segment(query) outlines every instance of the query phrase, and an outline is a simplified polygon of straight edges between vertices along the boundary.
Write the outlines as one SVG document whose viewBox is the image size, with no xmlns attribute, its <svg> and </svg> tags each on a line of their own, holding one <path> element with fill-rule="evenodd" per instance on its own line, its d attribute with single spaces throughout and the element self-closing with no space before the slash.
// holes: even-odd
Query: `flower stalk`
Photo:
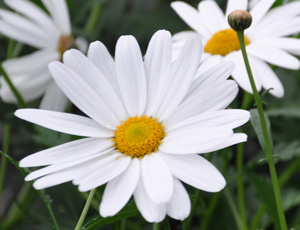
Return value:
<svg viewBox="0 0 300 230">
<path fill-rule="evenodd" d="M 266 121 L 264 116 L 264 112 L 262 102 L 258 93 L 250 66 L 245 47 L 244 40 L 244 29 L 236 32 L 237 33 L 242 53 L 246 68 L 249 78 L 257 108 L 262 129 L 265 145 L 266 154 L 268 161 L 269 168 L 272 182 L 273 188 L 276 204 L 280 225 L 282 230 L 288 230 L 285 215 L 283 209 L 282 202 L 279 185 L 277 174 L 275 166 L 272 152 L 272 148 L 270 138 L 267 129 Z"/>
<path fill-rule="evenodd" d="M 94 195 L 96 190 L 97 189 L 94 189 L 90 191 L 89 195 L 83 210 L 77 224 L 75 228 L 75 230 L 80 230 L 82 226 L 88 211 Z"/>
</svg>

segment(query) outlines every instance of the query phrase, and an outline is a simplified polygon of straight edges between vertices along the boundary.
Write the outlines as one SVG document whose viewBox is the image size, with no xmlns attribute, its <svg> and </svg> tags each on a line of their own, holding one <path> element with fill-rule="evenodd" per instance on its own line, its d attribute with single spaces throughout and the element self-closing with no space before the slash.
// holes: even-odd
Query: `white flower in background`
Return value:
<svg viewBox="0 0 300 230">
<path fill-rule="evenodd" d="M 71 114 L 33 109 L 22 109 L 15 113 L 17 117 L 60 132 L 87 137 L 33 154 L 20 161 L 20 167 L 48 166 L 31 173 L 26 177 L 27 181 L 38 179 L 34 183 L 35 189 L 42 189 L 70 181 L 79 186 L 81 192 L 87 191 L 107 183 L 100 207 L 100 213 L 103 217 L 112 216 L 119 212 L 133 195 L 136 205 L 145 219 L 150 222 L 161 222 L 166 215 L 176 219 L 183 220 L 189 215 L 191 206 L 188 194 L 180 181 L 202 190 L 210 192 L 217 192 L 224 188 L 226 183 L 223 177 L 215 167 L 198 153 L 206 153 L 221 149 L 246 140 L 247 136 L 241 133 L 234 133 L 233 129 L 247 122 L 250 116 L 248 111 L 231 109 L 224 110 L 237 95 L 238 87 L 235 81 L 227 79 L 234 68 L 232 63 L 222 63 L 207 71 L 194 80 L 201 59 L 201 41 L 197 38 L 188 39 L 176 61 L 172 64 L 172 43 L 171 34 L 166 31 L 159 31 L 151 38 L 144 61 L 139 46 L 133 36 L 122 36 L 116 44 L 115 62 L 103 44 L 98 41 L 90 44 L 87 57 L 77 50 L 68 50 L 63 56 L 63 63 L 54 62 L 49 65 L 50 72 L 58 85 L 71 101 L 90 118 Z"/>
<path fill-rule="evenodd" d="M 300 55 L 300 40 L 296 38 L 292 38 L 284 37 L 300 32 L 300 1 L 294 2 L 269 10 L 275 0 L 260 0 L 250 11 L 253 21 L 249 29 L 245 30 L 245 41 L 250 63 L 258 90 L 260 91 L 262 87 L 266 89 L 275 88 L 269 92 L 276 97 L 283 97 L 284 91 L 282 84 L 276 75 L 267 63 L 288 69 L 297 70 L 300 66 L 299 60 L 290 54 Z M 203 41 L 203 52 L 199 73 L 203 72 L 212 66 L 223 61 L 233 61 L 237 66 L 231 75 L 245 91 L 252 93 L 252 91 L 243 60 L 236 32 L 232 30 L 228 24 L 227 19 L 228 14 L 235 10 L 247 10 L 248 0 L 228 0 L 225 16 L 215 1 L 209 0 L 199 2 L 198 10 L 183 2 L 173 2 L 171 5 L 176 12 L 194 31 L 186 31 L 175 34 L 173 38 L 173 48 L 176 56 L 182 46 L 187 39 L 192 36 L 197 36 Z"/>
<path fill-rule="evenodd" d="M 68 9 L 65 0 L 41 0 L 50 14 L 49 15 L 44 11 L 28 0 L 5 0 L 6 4 L 17 13 L 2 9 L 0 9 L 0 33 L 10 38 L 38 49 L 31 54 L 16 58 L 7 60 L 3 62 L 3 66 L 7 72 L 16 87 L 26 101 L 32 101 L 44 95 L 40 107 L 44 109 L 59 110 L 64 110 L 67 100 L 65 96 L 57 86 L 52 79 L 47 66 L 51 61 L 60 60 L 63 52 L 74 45 L 74 39 L 71 34 L 71 29 Z M 4 102 L 13 103 L 17 102 L 9 87 L 2 77 L 0 83 L 1 84 L 0 95 Z"/>
</svg>

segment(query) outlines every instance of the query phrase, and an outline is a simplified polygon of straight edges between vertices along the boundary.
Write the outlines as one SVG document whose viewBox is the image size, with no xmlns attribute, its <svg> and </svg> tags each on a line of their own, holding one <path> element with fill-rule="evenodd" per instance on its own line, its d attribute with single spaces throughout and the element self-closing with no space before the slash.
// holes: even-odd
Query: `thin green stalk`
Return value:
<svg viewBox="0 0 300 230">
<path fill-rule="evenodd" d="M 13 58 L 13 54 L 15 43 L 15 41 L 11 39 L 10 39 L 8 43 L 7 55 L 7 59 Z"/>
<path fill-rule="evenodd" d="M 85 31 L 88 33 L 91 33 L 94 29 L 97 24 L 101 11 L 103 2 L 101 1 L 99 1 L 93 5 L 93 7 L 92 9 L 89 17 L 85 27 Z"/>
<path fill-rule="evenodd" d="M 193 219 L 197 205 L 199 198 L 200 194 L 200 190 L 196 189 L 195 195 L 195 199 L 192 201 L 192 205 L 190 214 L 188 218 L 184 221 L 183 222 L 183 230 L 189 230 L 190 228 L 191 223 Z"/>
<path fill-rule="evenodd" d="M 225 189 L 224 192 L 224 193 L 226 197 L 227 202 L 228 200 L 229 207 L 230 207 L 234 217 L 236 224 L 238 228 L 236 229 L 244 229 L 243 222 L 242 223 L 241 218 L 239 214 L 238 208 L 237 208 L 233 199 L 229 191 L 227 190 L 229 189 Z"/>
<path fill-rule="evenodd" d="M 200 229 L 203 230 L 209 229 L 208 228 L 211 220 L 216 207 L 221 197 L 221 193 L 218 193 L 214 195 L 212 199 L 206 212 L 206 216 L 205 217 L 202 221 Z"/>
<path fill-rule="evenodd" d="M 95 193 L 96 189 L 94 189 L 90 191 L 89 195 L 83 210 L 77 224 L 75 228 L 75 230 L 80 230 L 83 224 L 88 211 L 93 197 Z"/>
<path fill-rule="evenodd" d="M 152 229 L 155 230 L 160 230 L 160 223 L 153 223 Z"/>
<path fill-rule="evenodd" d="M 243 161 L 244 149 L 244 145 L 245 144 L 241 143 L 237 145 L 237 159 L 236 163 L 237 171 L 240 175 L 237 178 L 237 193 L 239 208 L 240 213 L 241 217 L 241 221 L 243 222 L 244 229 L 246 230 L 248 229 L 247 222 L 247 218 L 245 200 L 244 190 L 243 171 Z"/>
<path fill-rule="evenodd" d="M 8 75 L 4 69 L 1 62 L 0 63 L 0 74 L 2 74 L 2 75 L 9 86 L 11 90 L 16 98 L 18 103 L 18 106 L 21 108 L 26 108 L 28 107 L 21 95 L 10 79 Z"/>
<path fill-rule="evenodd" d="M 281 187 L 283 187 L 292 176 L 295 173 L 299 170 L 300 164 L 300 159 L 299 159 L 295 161 L 288 167 L 288 169 L 284 171 L 284 173 L 280 176 L 279 181 L 280 188 Z M 265 206 L 261 204 L 253 219 L 251 227 L 251 230 L 255 230 L 260 222 L 263 216 L 265 210 Z"/>
<path fill-rule="evenodd" d="M 171 229 L 168 218 L 167 216 L 163 221 L 162 223 L 163 225 L 164 230 L 171 230 Z"/>
<path fill-rule="evenodd" d="M 4 184 L 6 172 L 7 162 L 7 158 L 3 155 L 2 154 L 1 160 L 0 177 L 0 207 L 1 205 L 2 195 Z M 7 155 L 9 151 L 10 139 L 10 132 L 11 128 L 10 124 L 6 123 L 4 127 L 4 135 L 3 146 L 3 150 Z"/>
<path fill-rule="evenodd" d="M 244 31 L 237 31 L 237 33 L 243 56 L 245 64 L 251 85 L 253 93 L 254 98 L 256 103 L 263 134 L 265 145 L 266 153 L 268 161 L 271 177 L 273 188 L 276 204 L 280 225 L 282 230 L 288 230 L 285 215 L 283 210 L 281 197 L 277 174 L 275 166 L 272 152 L 272 148 L 270 138 L 267 129 L 262 103 L 255 85 L 254 79 L 251 70 L 244 43 Z"/>
</svg>

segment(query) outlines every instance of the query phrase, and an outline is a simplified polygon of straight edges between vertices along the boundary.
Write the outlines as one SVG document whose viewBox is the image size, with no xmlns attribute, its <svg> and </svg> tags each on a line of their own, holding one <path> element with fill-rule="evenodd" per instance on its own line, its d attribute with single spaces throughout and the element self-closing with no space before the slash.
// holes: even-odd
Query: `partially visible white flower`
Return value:
<svg viewBox="0 0 300 230">
<path fill-rule="evenodd" d="M 38 50 L 31 54 L 16 58 L 7 60 L 2 64 L 16 87 L 27 102 L 34 100 L 44 95 L 39 108 L 63 111 L 68 100 L 62 92 L 53 81 L 49 72 L 47 66 L 51 61 L 60 60 L 63 52 L 74 45 L 74 39 L 71 34 L 71 28 L 68 9 L 65 0 L 41 0 L 50 14 L 49 15 L 44 11 L 28 0 L 5 0 L 6 4 L 17 13 L 2 9 L 0 9 L 0 33 L 10 38 L 38 49 Z M 4 102 L 13 103 L 17 102 L 9 87 L 2 77 L 0 83 L 1 84 L 0 95 Z"/>
<path fill-rule="evenodd" d="M 20 167 L 29 167 L 48 166 L 30 173 L 26 178 L 27 181 L 36 180 L 33 185 L 38 190 L 70 181 L 79 186 L 81 192 L 87 191 L 107 183 L 100 206 L 100 213 L 103 217 L 112 216 L 121 210 L 133 195 L 136 205 L 145 219 L 150 222 L 160 222 L 168 215 L 175 219 L 183 220 L 189 215 L 191 207 L 189 196 L 181 181 L 199 189 L 210 192 L 217 192 L 224 188 L 226 183 L 223 177 L 213 165 L 198 153 L 212 152 L 247 140 L 247 136 L 242 133 L 234 133 L 233 129 L 247 122 L 250 116 L 248 111 L 231 109 L 224 110 L 238 94 L 238 87 L 235 81 L 227 80 L 234 67 L 232 63 L 222 63 L 205 72 L 195 79 L 201 56 L 201 41 L 197 38 L 189 39 L 183 47 L 176 61 L 172 63 L 172 45 L 171 34 L 166 31 L 158 31 L 151 39 L 144 60 L 137 42 L 133 36 L 122 36 L 117 43 L 114 61 L 103 44 L 99 42 L 91 43 L 87 57 L 77 50 L 67 50 L 63 56 L 63 63 L 57 62 L 51 63 L 49 67 L 55 81 L 72 102 L 91 118 L 71 114 L 41 110 L 25 109 L 16 111 L 15 116 L 56 131 L 87 137 L 33 154 L 20 161 Z"/>
<path fill-rule="evenodd" d="M 281 67 L 294 70 L 298 70 L 300 66 L 299 60 L 291 54 L 300 55 L 300 40 L 296 38 L 290 38 L 286 37 L 300 32 L 300 1 L 294 2 L 269 10 L 276 0 L 260 0 L 250 11 L 253 19 L 252 24 L 249 29 L 245 30 L 246 46 L 257 89 L 260 91 L 262 87 L 266 89 L 273 88 L 270 93 L 277 97 L 283 97 L 284 93 L 284 89 L 280 81 L 274 72 L 266 62 Z M 202 64 L 199 72 L 203 72 L 215 64 L 225 61 L 233 61 L 237 66 L 231 75 L 246 92 L 253 93 L 248 78 L 236 34 L 229 26 L 227 20 L 228 14 L 235 10 L 247 10 L 248 0 L 228 0 L 225 16 L 215 1 L 209 0 L 204 0 L 199 3 L 198 10 L 183 2 L 173 2 L 171 5 L 176 12 L 194 31 L 181 32 L 174 35 L 173 40 L 174 58 L 186 40 L 192 36 L 200 37 L 204 45 L 203 46 Z"/>
</svg>

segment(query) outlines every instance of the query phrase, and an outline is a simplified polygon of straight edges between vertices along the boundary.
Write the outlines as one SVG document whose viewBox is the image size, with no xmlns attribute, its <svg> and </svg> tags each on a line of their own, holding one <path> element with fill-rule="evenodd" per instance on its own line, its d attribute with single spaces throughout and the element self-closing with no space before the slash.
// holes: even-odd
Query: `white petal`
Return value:
<svg viewBox="0 0 300 230">
<path fill-rule="evenodd" d="M 159 147 L 159 150 L 166 153 L 177 154 L 185 154 L 206 153 L 216 151 L 216 147 L 229 138 L 233 134 L 232 130 L 220 127 L 203 128 L 201 127 L 186 127 L 174 130 L 168 133 L 166 137 L 163 139 L 162 143 Z"/>
<path fill-rule="evenodd" d="M 232 73 L 232 76 L 234 80 L 238 83 L 238 85 L 246 91 L 252 94 L 252 90 L 250 82 L 248 76 L 243 59 L 242 54 L 240 51 L 238 52 L 233 52 L 227 55 L 225 59 L 227 60 L 225 61 L 233 61 L 235 64 L 235 68 Z M 253 72 L 253 75 L 257 90 L 260 91 L 262 86 L 261 83 L 260 77 L 258 76 Z M 252 68 L 252 61 L 253 57 L 249 55 L 249 57 L 248 55 L 250 65 Z"/>
<path fill-rule="evenodd" d="M 84 158 L 69 162 L 58 164 L 52 165 L 36 171 L 28 175 L 25 180 L 29 181 L 42 176 L 44 176 L 35 181 L 33 185 L 35 189 L 42 189 L 50 187 L 70 181 L 80 175 L 84 172 L 95 162 L 101 161 L 103 158 L 107 157 L 107 152 L 103 152 L 95 155 Z"/>
<path fill-rule="evenodd" d="M 57 51 L 53 50 L 48 50 L 44 49 L 42 50 L 36 51 L 30 54 L 21 57 L 5 60 L 7 61 L 3 62 L 3 66 L 9 75 L 26 74 L 26 73 L 31 74 L 34 72 L 37 72 L 41 70 L 46 68 L 48 64 L 52 61 L 59 60 L 59 54 Z"/>
<path fill-rule="evenodd" d="M 107 158 L 107 157 L 113 150 L 112 148 L 107 150 L 81 158 L 61 163 L 57 163 L 37 170 L 32 172 L 25 177 L 25 181 L 31 181 L 49 174 L 51 178 L 53 174 L 53 177 L 57 176 L 56 173 L 65 172 L 70 171 L 76 173 L 76 177 L 77 176 L 81 174 L 87 170 L 90 166 L 103 159 Z M 47 181 L 47 178 L 45 178 L 41 181 Z M 75 174 L 74 176 L 71 180 L 75 178 Z"/>
<path fill-rule="evenodd" d="M 14 29 L 14 28 L 20 31 L 25 34 L 29 34 L 35 37 L 34 41 L 39 40 L 39 44 L 41 44 L 43 48 L 44 47 L 54 47 L 56 42 L 55 39 L 52 38 L 46 33 L 38 26 L 31 21 L 15 13 L 13 13 L 9 11 L 0 9 L 0 17 L 3 21 L 4 22 L 8 23 L 9 26 Z M 22 42 L 22 38 L 14 38 L 17 40 Z"/>
<path fill-rule="evenodd" d="M 275 1 L 276 0 L 261 0 L 251 9 L 250 13 L 252 17 L 252 19 L 251 28 L 253 25 L 254 27 L 256 23 L 260 21 L 261 17 L 262 19 L 263 17 L 271 7 Z"/>
<path fill-rule="evenodd" d="M 201 64 L 196 75 L 196 79 L 193 83 L 187 95 L 186 94 L 186 98 L 193 95 L 197 92 L 199 87 L 203 87 L 206 85 L 208 87 L 212 85 L 223 81 L 229 78 L 235 67 L 235 64 L 232 62 L 222 62 L 220 63 L 215 65 L 202 73 L 201 68 Z"/>
<path fill-rule="evenodd" d="M 197 72 L 197 76 L 198 76 L 211 68 L 220 63 L 221 63 L 222 59 L 221 55 L 212 55 L 210 56 L 201 62 L 201 63 L 199 67 Z"/>
<path fill-rule="evenodd" d="M 264 62 L 258 59 L 254 58 L 252 61 L 253 65 L 257 70 L 259 75 L 261 79 L 262 85 L 265 89 L 268 89 L 273 88 L 273 90 L 268 91 L 273 95 L 280 98 L 283 97 L 284 93 L 284 89 L 279 79 L 269 65 L 268 65 Z"/>
<path fill-rule="evenodd" d="M 230 138 L 229 138 L 225 141 L 220 144 L 221 145 L 216 146 L 216 149 L 221 149 L 226 148 L 233 145 L 244 142 L 248 141 L 247 140 L 247 135 L 242 133 L 235 133 L 231 135 Z"/>
<path fill-rule="evenodd" d="M 172 59 L 171 34 L 167 31 L 161 30 L 154 34 L 149 43 L 148 49 L 144 59 L 145 69 L 146 74 L 147 78 L 147 106 L 145 114 L 151 116 L 157 111 L 160 99 L 160 95 L 163 91 L 163 84 L 167 77 L 170 72 Z"/>
<path fill-rule="evenodd" d="M 85 138 L 83 139 L 77 140 L 56 146 L 55 147 L 32 154 L 24 158 L 20 162 L 20 167 L 34 167 L 61 163 L 79 159 L 104 151 L 110 148 L 114 145 L 110 139 L 90 138 Z"/>
<path fill-rule="evenodd" d="M 153 153 L 150 155 L 145 155 L 141 160 L 141 168 L 142 178 L 146 192 L 152 201 L 158 204 L 162 203 L 166 203 L 170 201 L 172 195 L 173 189 L 173 184 L 172 175 L 169 170 L 163 159 L 162 159 L 158 153 Z"/>
<path fill-rule="evenodd" d="M 224 19 L 224 14 L 220 8 L 215 1 L 201 1 L 198 6 L 198 9 L 205 25 L 206 25 L 206 28 L 211 32 L 209 33 L 214 34 L 219 31 L 225 28 L 226 24 L 226 22 Z"/>
<path fill-rule="evenodd" d="M 168 154 L 164 154 L 162 155 L 170 169 L 175 177 L 184 182 L 196 188 L 209 192 L 218 192 L 224 188 L 226 184 L 225 180 L 221 173 L 208 161 L 204 158 L 198 155 L 176 155 L 176 156 Z"/>
<path fill-rule="evenodd" d="M 117 77 L 120 89 L 125 106 L 127 111 L 130 116 L 141 116 L 145 109 L 147 96 L 146 79 L 142 56 L 139 46 L 136 40 L 133 36 L 123 36 L 118 39 L 116 46 L 115 60 L 117 71 Z"/>
<path fill-rule="evenodd" d="M 125 120 L 126 118 L 126 113 L 122 103 L 110 83 L 110 80 L 106 78 L 90 60 L 83 54 L 79 50 L 72 49 L 65 52 L 63 56 L 63 63 L 67 66 L 80 76 L 82 80 L 84 80 L 91 88 L 103 101 L 110 109 L 115 115 L 118 119 L 118 121 Z"/>
<path fill-rule="evenodd" d="M 51 77 L 47 69 L 42 69 L 41 71 L 30 74 L 20 75 L 10 75 L 10 78 L 14 85 L 22 96 L 25 101 L 28 102 L 36 99 L 40 97 L 46 90 L 48 86 L 52 81 Z M 9 86 L 3 78 L 0 78 L 1 88 L 0 92 L 2 100 L 9 103 L 16 103 L 17 101 Z"/>
<path fill-rule="evenodd" d="M 90 117 L 97 122 L 102 125 L 108 128 L 113 129 L 120 124 L 120 122 L 113 112 L 94 89 L 80 76 L 65 65 L 59 62 L 53 62 L 49 64 L 49 70 L 57 84 L 69 99 L 71 101 L 81 110 Z"/>
<path fill-rule="evenodd" d="M 77 115 L 58 112 L 42 110 L 38 109 L 20 109 L 15 112 L 15 116 L 16 116 L 22 119 L 44 127 L 57 131 L 74 135 L 82 136 L 97 137 L 113 137 L 113 132 L 100 125 L 91 119 L 89 118 Z"/>
<path fill-rule="evenodd" d="M 64 94 L 56 84 L 54 81 L 52 82 L 51 82 L 46 90 L 41 102 L 39 108 L 43 110 L 49 110 L 63 112 L 66 108 L 68 101 L 67 97 Z"/>
<path fill-rule="evenodd" d="M 116 69 L 115 63 L 113 59 L 109 53 L 106 47 L 101 42 L 97 41 L 91 43 L 89 47 L 87 56 L 94 65 L 99 69 L 111 84 L 118 96 L 120 96 L 120 91 L 117 80 Z"/>
<path fill-rule="evenodd" d="M 148 196 L 143 184 L 141 177 L 134 193 L 134 197 L 136 205 L 144 219 L 148 222 L 156 222 L 156 223 L 160 222 L 165 218 L 166 214 L 166 205 L 164 204 L 157 204 L 152 201 Z"/>
<path fill-rule="evenodd" d="M 49 16 L 41 9 L 34 4 L 29 1 L 19 0 L 5 0 L 5 3 L 11 8 L 22 14 L 30 19 L 40 26 L 45 32 L 49 33 L 49 35 L 53 37 L 57 37 L 59 36 L 59 32 L 55 26 L 55 25 Z"/>
<path fill-rule="evenodd" d="M 72 34 L 71 33 L 71 26 L 70 22 L 69 13 L 65 0 L 42 0 L 43 4 L 45 5 L 47 9 L 50 13 L 57 27 L 58 28 L 59 28 L 61 33 L 68 35 Z"/>
<path fill-rule="evenodd" d="M 158 112 L 158 116 L 160 120 L 165 120 L 174 110 L 180 103 L 187 93 L 191 85 L 196 73 L 198 67 L 200 63 L 202 46 L 199 38 L 193 37 L 188 40 L 182 49 L 180 54 L 176 61 L 172 64 L 171 71 L 164 85 L 164 93 L 161 97 L 161 102 L 160 107 Z"/>
<path fill-rule="evenodd" d="M 100 206 L 99 210 L 102 217 L 113 216 L 121 210 L 129 200 L 133 193 L 137 185 L 139 179 L 140 173 L 140 165 L 139 160 L 135 158 L 131 162 L 129 166 L 121 175 L 110 181 L 108 183 L 105 188 L 105 189 Z"/>
<path fill-rule="evenodd" d="M 258 58 L 275 65 L 285 68 L 292 69 L 296 70 L 300 68 L 300 63 L 298 59 L 293 56 L 282 50 L 271 47 L 264 46 L 260 45 L 255 45 L 255 43 L 253 43 L 247 46 L 247 48 L 248 54 Z"/>
<path fill-rule="evenodd" d="M 248 0 L 228 0 L 226 10 L 225 17 L 226 15 L 225 19 L 227 19 L 227 16 L 232 12 L 236 10 L 247 10 Z"/>
<path fill-rule="evenodd" d="M 171 6 L 176 13 L 180 16 L 182 20 L 186 22 L 192 29 L 198 32 L 201 37 L 208 39 L 212 35 L 206 28 L 203 20 L 202 19 L 202 18 L 197 10 L 186 3 L 185 2 L 177 1 L 176 1 L 171 3 Z"/>
<path fill-rule="evenodd" d="M 171 131 L 175 130 L 179 128 L 200 126 L 204 128 L 209 127 L 221 127 L 225 128 L 232 129 L 236 128 L 246 123 L 250 118 L 250 114 L 249 112 L 245 110 L 235 109 L 226 109 L 228 110 L 224 110 L 212 111 L 201 114 L 171 125 L 167 125 L 166 127 L 166 131 L 167 133 Z"/>
<path fill-rule="evenodd" d="M 25 44 L 32 46 L 36 48 L 44 48 L 48 47 L 48 43 L 45 40 L 41 39 L 34 34 L 28 31 L 24 30 L 21 29 L 10 24 L 9 23 L 2 20 L 0 20 L 0 33 L 8 37 Z"/>
<path fill-rule="evenodd" d="M 102 185 L 115 178 L 125 171 L 128 167 L 131 161 L 131 157 L 125 156 L 123 155 L 122 157 L 118 157 L 116 158 L 112 161 L 100 168 L 82 181 L 79 186 L 79 191 L 84 192 L 88 191 Z"/>
<path fill-rule="evenodd" d="M 181 121 L 208 111 L 214 111 L 225 108 L 233 101 L 236 96 L 238 92 L 238 88 L 236 82 L 231 80 L 227 80 L 227 81 L 219 83 L 220 84 L 206 86 L 202 87 L 198 87 L 194 94 L 190 95 L 183 101 L 168 119 L 164 124 L 164 125 L 169 127 L 170 125 L 175 124 Z"/>
<path fill-rule="evenodd" d="M 178 179 L 173 177 L 174 189 L 172 197 L 170 201 L 167 205 L 167 214 L 171 217 L 175 219 L 183 221 L 185 219 L 189 216 L 191 209 L 191 202 L 188 194 L 186 190 L 182 184 Z"/>
</svg>

